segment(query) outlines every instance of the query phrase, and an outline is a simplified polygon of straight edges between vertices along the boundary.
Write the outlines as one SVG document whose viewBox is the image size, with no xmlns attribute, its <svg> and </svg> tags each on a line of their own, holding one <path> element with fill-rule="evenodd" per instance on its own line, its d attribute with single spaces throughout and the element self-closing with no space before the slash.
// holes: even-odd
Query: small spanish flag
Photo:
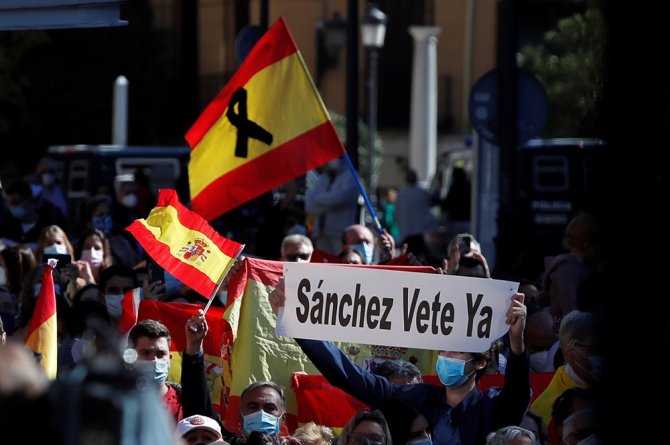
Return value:
<svg viewBox="0 0 670 445">
<path fill-rule="evenodd" d="M 171 189 L 162 189 L 159 193 L 157 205 L 152 210 L 147 219 L 137 219 L 126 228 L 138 241 L 147 253 L 163 268 L 183 283 L 207 298 L 211 298 L 220 283 L 244 247 L 244 245 L 220 236 L 202 217 L 188 209 L 179 202 L 177 192 Z"/>
<path fill-rule="evenodd" d="M 39 358 L 40 365 L 48 378 L 53 379 L 57 378 L 57 321 L 56 300 L 53 276 L 52 274 L 58 260 L 53 259 L 49 259 L 47 265 L 44 266 L 44 271 L 39 293 L 36 302 L 34 311 L 29 326 L 26 346 L 34 352 Z"/>
<path fill-rule="evenodd" d="M 248 201 L 344 154 L 344 147 L 284 20 L 280 18 L 255 45 L 228 83 L 208 106 L 187 133 L 185 137 L 192 150 L 188 169 L 192 209 L 206 219 L 210 221 Z"/>
<path fill-rule="evenodd" d="M 121 304 L 122 308 L 122 312 L 117 324 L 117 329 L 120 334 L 127 336 L 130 331 L 135 325 L 137 322 L 138 313 L 140 301 L 140 287 L 125 291 L 123 297 Z"/>
</svg>

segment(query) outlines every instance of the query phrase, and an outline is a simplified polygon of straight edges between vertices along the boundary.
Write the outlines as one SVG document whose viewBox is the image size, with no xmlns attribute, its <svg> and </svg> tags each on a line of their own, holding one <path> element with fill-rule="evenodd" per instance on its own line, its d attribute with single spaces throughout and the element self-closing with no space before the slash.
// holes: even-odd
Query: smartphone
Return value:
<svg viewBox="0 0 670 445">
<path fill-rule="evenodd" d="M 459 247 L 459 252 L 461 256 L 468 254 L 471 250 L 471 243 L 472 239 L 471 236 L 462 236 L 461 239 L 461 244 Z"/>
<path fill-rule="evenodd" d="M 71 256 L 68 254 L 43 254 L 43 263 L 45 264 L 49 261 L 47 260 L 52 258 L 58 260 L 56 267 L 58 269 L 64 269 L 67 265 L 71 264 Z"/>
</svg>

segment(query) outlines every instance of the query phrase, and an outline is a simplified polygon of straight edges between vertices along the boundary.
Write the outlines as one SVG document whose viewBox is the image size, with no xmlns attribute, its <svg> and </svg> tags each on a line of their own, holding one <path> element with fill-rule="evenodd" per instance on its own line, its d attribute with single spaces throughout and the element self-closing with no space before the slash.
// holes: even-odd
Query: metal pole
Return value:
<svg viewBox="0 0 670 445">
<path fill-rule="evenodd" d="M 358 17 L 358 0 L 348 0 L 347 5 L 347 53 L 346 76 L 346 147 L 354 167 L 357 171 L 359 167 L 358 158 L 358 100 L 359 95 L 358 72 L 358 34 L 359 30 Z"/>
<path fill-rule="evenodd" d="M 128 81 L 125 76 L 120 75 L 116 78 L 114 86 L 113 109 L 113 121 L 112 125 L 113 129 L 112 140 L 112 145 L 119 145 L 123 146 L 127 144 L 128 99 Z"/>
<path fill-rule="evenodd" d="M 378 116 L 377 107 L 378 103 L 377 90 L 378 64 L 379 56 L 378 49 L 371 46 L 368 50 L 368 68 L 369 72 L 368 87 L 369 98 L 368 111 L 369 141 L 368 153 L 369 165 L 369 180 L 368 185 L 369 189 L 368 193 L 374 206 L 376 207 L 377 201 L 377 177 L 375 169 L 375 151 L 377 127 L 377 120 Z"/>
</svg>

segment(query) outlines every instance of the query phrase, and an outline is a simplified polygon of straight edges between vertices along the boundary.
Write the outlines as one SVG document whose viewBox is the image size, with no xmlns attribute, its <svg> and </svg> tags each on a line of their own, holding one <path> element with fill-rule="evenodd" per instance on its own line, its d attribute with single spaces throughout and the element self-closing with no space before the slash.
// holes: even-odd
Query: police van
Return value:
<svg viewBox="0 0 670 445">
<path fill-rule="evenodd" d="M 75 224 L 78 220 L 78 210 L 82 202 L 89 198 L 99 184 L 113 184 L 115 179 L 122 175 L 132 175 L 141 170 L 147 177 L 150 189 L 157 195 L 160 188 L 178 188 L 187 183 L 187 170 L 190 151 L 190 147 L 142 146 L 94 145 L 55 145 L 48 147 L 47 154 L 59 164 L 59 173 L 70 209 L 69 222 Z"/>
</svg>

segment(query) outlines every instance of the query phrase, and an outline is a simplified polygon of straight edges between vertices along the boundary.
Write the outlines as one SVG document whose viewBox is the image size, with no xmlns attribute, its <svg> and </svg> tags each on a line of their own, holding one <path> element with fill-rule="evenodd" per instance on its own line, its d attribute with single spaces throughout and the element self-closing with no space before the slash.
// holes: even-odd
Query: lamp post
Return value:
<svg viewBox="0 0 670 445">
<path fill-rule="evenodd" d="M 379 49 L 383 47 L 385 35 L 387 19 L 386 14 L 373 6 L 368 8 L 367 12 L 362 19 L 362 24 L 361 28 L 363 45 L 366 49 L 367 54 L 368 72 L 368 122 L 369 132 L 368 161 L 369 165 L 368 178 L 369 196 L 373 204 L 376 204 L 376 197 L 377 179 L 374 166 L 375 162 L 375 151 L 377 127 L 377 86 Z"/>
</svg>

